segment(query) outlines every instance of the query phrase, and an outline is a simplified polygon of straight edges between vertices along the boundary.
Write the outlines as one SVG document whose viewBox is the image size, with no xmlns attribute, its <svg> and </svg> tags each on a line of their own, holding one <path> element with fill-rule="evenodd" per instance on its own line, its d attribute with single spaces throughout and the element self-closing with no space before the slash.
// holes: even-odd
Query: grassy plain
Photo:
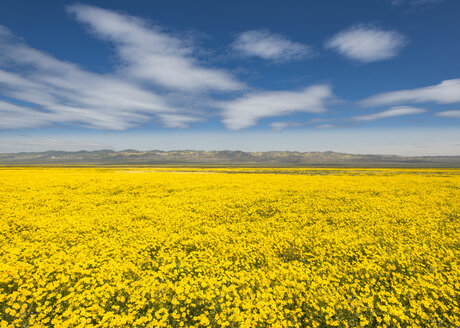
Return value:
<svg viewBox="0 0 460 328">
<path fill-rule="evenodd" d="M 0 168 L 0 327 L 460 327 L 460 169 L 422 169 L 181 168 Z"/>
</svg>

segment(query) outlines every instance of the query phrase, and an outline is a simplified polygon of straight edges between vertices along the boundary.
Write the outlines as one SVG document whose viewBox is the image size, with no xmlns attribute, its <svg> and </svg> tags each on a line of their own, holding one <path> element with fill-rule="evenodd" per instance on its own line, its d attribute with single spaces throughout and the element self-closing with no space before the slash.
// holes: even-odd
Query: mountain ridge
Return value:
<svg viewBox="0 0 460 328">
<path fill-rule="evenodd" d="M 38 152 L 0 153 L 0 165 L 37 165 L 41 164 L 60 165 L 82 164 L 97 165 L 233 165 L 248 165 L 315 166 L 348 166 L 352 167 L 361 166 L 392 166 L 415 167 L 460 167 L 460 156 L 410 156 L 363 154 L 351 154 L 331 151 L 319 152 L 281 151 L 251 152 L 228 150 L 215 151 L 191 150 L 173 150 L 169 151 L 155 150 L 144 151 L 133 149 L 128 149 L 117 151 L 106 149 L 90 151 L 85 150 L 75 151 L 65 151 L 53 150 Z"/>
</svg>

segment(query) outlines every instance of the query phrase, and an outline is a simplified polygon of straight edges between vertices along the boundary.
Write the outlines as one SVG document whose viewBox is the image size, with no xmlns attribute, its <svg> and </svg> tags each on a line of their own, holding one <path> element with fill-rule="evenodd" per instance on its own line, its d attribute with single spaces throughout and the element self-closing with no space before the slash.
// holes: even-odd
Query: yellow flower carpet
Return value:
<svg viewBox="0 0 460 328">
<path fill-rule="evenodd" d="M 0 327 L 412 327 L 460 327 L 460 169 L 286 169 L 214 168 L 9 168 L 0 168 Z"/>
</svg>

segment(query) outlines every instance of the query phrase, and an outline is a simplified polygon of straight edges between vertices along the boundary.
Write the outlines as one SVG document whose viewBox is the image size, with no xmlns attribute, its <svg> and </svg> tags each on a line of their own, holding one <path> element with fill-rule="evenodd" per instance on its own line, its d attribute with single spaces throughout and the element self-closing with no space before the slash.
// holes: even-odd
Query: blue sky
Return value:
<svg viewBox="0 0 460 328">
<path fill-rule="evenodd" d="M 96 1 L 88 2 L 3 0 L 0 4 L 0 152 L 96 149 L 183 149 L 264 151 L 268 150 L 333 151 L 356 153 L 386 153 L 408 155 L 460 155 L 460 2 L 455 0 L 245 1 Z"/>
</svg>

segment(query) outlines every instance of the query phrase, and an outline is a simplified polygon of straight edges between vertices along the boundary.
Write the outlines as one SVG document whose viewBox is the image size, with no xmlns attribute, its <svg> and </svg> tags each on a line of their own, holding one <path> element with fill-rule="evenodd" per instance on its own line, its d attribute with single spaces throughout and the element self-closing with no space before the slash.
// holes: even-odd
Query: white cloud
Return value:
<svg viewBox="0 0 460 328">
<path fill-rule="evenodd" d="M 391 109 L 384 111 L 372 114 L 365 115 L 353 117 L 355 118 L 352 119 L 364 121 L 369 121 L 387 118 L 405 115 L 410 115 L 419 114 L 427 111 L 426 109 L 422 108 L 411 107 L 405 106 L 398 106 L 396 107 L 392 107 Z"/>
<path fill-rule="evenodd" d="M 302 122 L 296 121 L 281 121 L 271 122 L 269 125 L 272 130 L 279 131 L 285 130 L 286 128 L 293 127 L 298 127 L 310 125 L 316 123 L 327 121 L 326 119 L 316 118 L 306 121 Z"/>
<path fill-rule="evenodd" d="M 310 46 L 304 44 L 291 41 L 281 34 L 276 34 L 263 30 L 251 30 L 239 34 L 233 43 L 232 48 L 243 55 L 251 57 L 259 57 L 268 60 L 280 62 L 303 59 L 312 55 L 312 51 Z"/>
<path fill-rule="evenodd" d="M 439 3 L 445 0 L 391 0 L 392 5 L 397 6 L 410 5 L 408 6 L 414 7 L 418 7 L 424 5 L 438 3 Z"/>
<path fill-rule="evenodd" d="M 202 109 L 207 110 L 210 99 L 204 94 L 196 95 L 195 91 L 230 91 L 239 89 L 244 86 L 226 71 L 203 67 L 197 60 L 192 46 L 170 33 L 161 32 L 158 28 L 151 27 L 141 19 L 90 6 L 75 5 L 67 8 L 79 21 L 87 24 L 92 32 L 104 39 L 114 43 L 122 64 L 114 72 L 102 74 L 86 70 L 73 63 L 59 60 L 50 55 L 28 46 L 12 34 L 6 27 L 0 26 L 0 93 L 5 99 L 0 105 L 3 120 L 0 124 L 1 129 L 13 129 L 68 124 L 98 129 L 121 130 L 129 128 L 154 120 L 161 122 L 165 127 L 182 128 L 203 119 Z"/>
<path fill-rule="evenodd" d="M 226 71 L 212 68 L 207 68 L 200 64 L 194 56 L 193 47 L 173 35 L 163 32 L 157 27 L 152 27 L 144 21 L 138 18 L 91 6 L 78 4 L 68 7 L 68 12 L 72 14 L 78 21 L 87 25 L 90 31 L 100 38 L 114 43 L 120 58 L 123 63 L 123 73 L 133 78 L 148 82 L 167 88 L 188 91 L 198 91 L 215 90 L 220 91 L 237 90 L 245 87 Z"/>
<path fill-rule="evenodd" d="M 52 114 L 40 111 L 32 108 L 21 106 L 16 105 L 11 103 L 0 100 L 0 129 L 12 129 L 33 127 L 49 125 L 56 117 Z"/>
<path fill-rule="evenodd" d="M 223 122 L 226 127 L 232 130 L 237 130 L 250 127 L 256 125 L 259 119 L 290 114 L 294 112 L 299 112 L 320 113 L 325 111 L 325 102 L 333 96 L 331 89 L 328 85 L 315 85 L 306 88 L 300 91 L 269 91 L 254 93 L 249 93 L 237 99 L 220 103 L 219 107 L 223 109 Z"/>
<path fill-rule="evenodd" d="M 460 118 L 460 110 L 450 110 L 446 111 L 438 112 L 436 115 L 438 116 L 452 118 Z"/>
<path fill-rule="evenodd" d="M 6 101 L 2 101 L 2 128 L 19 128 L 36 127 L 53 124 L 75 124 L 91 128 L 119 130 L 126 129 L 146 122 L 153 119 L 158 118 L 158 114 L 180 114 L 181 109 L 170 105 L 167 98 L 146 88 L 139 83 L 129 82 L 115 74 L 100 74 L 87 71 L 72 63 L 61 61 L 49 55 L 29 47 L 23 43 L 16 40 L 13 35 L 4 28 L 0 34 L 0 66 L 13 67 L 13 70 L 0 69 L 0 89 L 3 96 L 14 99 L 16 104 L 25 103 L 22 107 Z"/>
<path fill-rule="evenodd" d="M 184 128 L 188 127 L 190 123 L 196 122 L 202 120 L 200 118 L 186 115 L 178 114 L 159 114 L 159 117 L 162 122 L 166 127 L 171 128 Z"/>
<path fill-rule="evenodd" d="M 326 43 L 326 48 L 332 49 L 344 56 L 362 63 L 367 63 L 389 59 L 396 56 L 404 45 L 405 39 L 403 35 L 395 31 L 385 30 L 370 26 L 360 25 L 354 26 L 335 35 Z"/>
<path fill-rule="evenodd" d="M 321 124 L 323 125 L 318 125 L 317 128 L 323 129 L 327 129 L 336 127 L 335 125 L 331 124 Z"/>
<path fill-rule="evenodd" d="M 378 94 L 364 100 L 361 103 L 366 106 L 375 106 L 406 103 L 413 103 L 434 102 L 442 104 L 455 103 L 460 102 L 460 79 L 453 79 L 451 80 L 446 80 L 437 85 L 422 88 L 396 91 Z"/>
<path fill-rule="evenodd" d="M 296 122 L 290 122 L 279 121 L 275 122 L 272 122 L 269 124 L 270 128 L 271 128 L 276 131 L 281 131 L 289 127 L 293 127 L 298 126 Z"/>
</svg>

